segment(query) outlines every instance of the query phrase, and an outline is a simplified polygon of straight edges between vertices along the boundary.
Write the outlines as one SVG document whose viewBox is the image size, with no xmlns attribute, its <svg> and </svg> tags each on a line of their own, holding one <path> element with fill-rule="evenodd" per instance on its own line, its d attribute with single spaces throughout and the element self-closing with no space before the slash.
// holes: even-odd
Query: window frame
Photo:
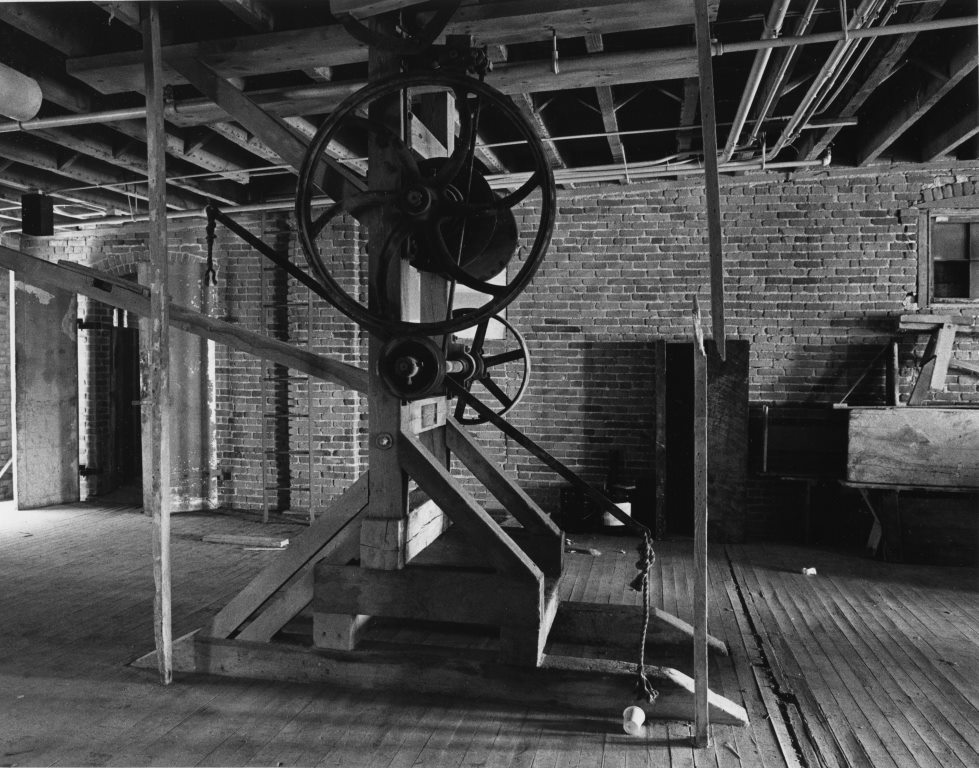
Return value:
<svg viewBox="0 0 979 768">
<path fill-rule="evenodd" d="M 931 250 L 933 228 L 936 223 L 965 222 L 979 226 L 979 208 L 971 208 L 936 207 L 919 212 L 918 231 L 918 303 L 921 308 L 941 308 L 945 310 L 968 309 L 979 309 L 979 298 L 935 298 L 934 293 L 934 261 Z"/>
</svg>

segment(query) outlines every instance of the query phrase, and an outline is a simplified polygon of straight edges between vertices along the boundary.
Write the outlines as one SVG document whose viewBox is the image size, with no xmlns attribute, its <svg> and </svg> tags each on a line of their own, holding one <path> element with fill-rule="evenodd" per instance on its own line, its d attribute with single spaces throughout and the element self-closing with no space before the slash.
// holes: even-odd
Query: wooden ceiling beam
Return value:
<svg viewBox="0 0 979 768">
<path fill-rule="evenodd" d="M 276 26 L 275 14 L 269 4 L 258 0 L 220 0 L 221 4 L 256 32 L 272 32 Z"/>
<path fill-rule="evenodd" d="M 690 77 L 683 80 L 683 95 L 680 110 L 679 123 L 680 127 L 694 126 L 699 102 L 699 79 L 695 77 Z M 677 132 L 676 140 L 678 153 L 690 152 L 695 131 L 691 130 L 682 130 Z"/>
<path fill-rule="evenodd" d="M 524 117 L 535 129 L 541 141 L 549 163 L 552 168 L 567 168 L 567 165 L 551 136 L 550 132 L 540 112 L 535 106 L 532 96 L 528 93 L 520 93 L 513 96 L 519 110 Z"/>
<path fill-rule="evenodd" d="M 619 164 L 625 164 L 626 158 L 623 143 L 618 133 L 619 129 L 611 85 L 599 85 L 595 89 L 602 120 L 613 162 Z M 601 53 L 604 49 L 603 36 L 598 33 L 590 33 L 585 36 L 586 51 L 590 54 Z"/>
<path fill-rule="evenodd" d="M 126 172 L 116 174 L 108 173 L 91 162 L 85 162 L 80 159 L 67 167 L 61 169 L 56 148 L 48 149 L 18 141 L 5 136 L 0 136 L 0 156 L 27 166 L 52 173 L 78 184 L 123 189 L 125 185 L 132 185 L 132 189 L 121 193 L 143 200 L 147 199 L 145 188 L 145 176 Z M 177 208 L 183 207 L 171 200 L 171 207 Z M 63 183 L 63 188 L 72 185 Z"/>
<path fill-rule="evenodd" d="M 882 39 L 865 41 L 863 45 L 873 45 L 867 62 L 863 67 L 859 76 L 851 78 L 847 88 L 842 95 L 842 105 L 834 113 L 834 117 L 845 118 L 855 117 L 860 109 L 871 95 L 901 63 L 908 49 L 916 38 L 917 34 L 907 34 Z M 844 126 L 832 126 L 821 132 L 813 132 L 801 146 L 799 158 L 809 160 L 822 156 Z M 916 23 L 930 20 L 941 10 L 943 0 L 916 5 L 906 21 Z"/>
<path fill-rule="evenodd" d="M 74 202 L 103 211 L 110 216 L 125 216 L 131 213 L 129 206 L 123 199 L 108 191 L 97 189 L 64 192 L 58 191 L 65 188 L 64 178 L 33 168 L 16 163 L 3 171 L 3 184 L 21 192 L 42 192 L 65 202 Z"/>
<path fill-rule="evenodd" d="M 954 149 L 974 136 L 979 135 L 979 112 L 974 101 L 970 107 L 966 109 L 958 119 L 949 124 L 944 124 L 923 132 L 928 138 L 922 143 L 921 152 L 921 161 L 926 162 L 931 162 L 951 153 Z"/>
<path fill-rule="evenodd" d="M 129 141 L 125 147 L 115 148 L 88 133 L 84 136 L 63 129 L 31 130 L 32 135 L 38 136 L 57 145 L 68 148 L 79 154 L 114 166 L 145 178 L 148 169 L 145 151 L 134 151 L 137 142 Z M 186 179 L 169 182 L 172 200 L 183 208 L 201 207 L 209 197 L 229 204 L 239 204 L 245 201 L 242 188 L 237 185 L 203 185 L 197 180 Z M 223 193 L 234 190 L 233 198 Z"/>
<path fill-rule="evenodd" d="M 946 77 L 942 78 L 932 73 L 916 70 L 910 79 L 899 84 L 905 97 L 902 104 L 893 110 L 883 114 L 881 119 L 863 124 L 863 139 L 857 152 L 857 164 L 862 165 L 874 161 L 943 97 L 955 87 L 962 79 L 975 70 L 979 61 L 979 46 L 974 35 L 970 35 L 967 41 L 947 57 Z"/>
<path fill-rule="evenodd" d="M 504 93 L 517 98 L 519 94 L 591 87 L 597 84 L 639 83 L 689 77 L 696 75 L 696 53 L 692 48 L 632 52 L 625 54 L 595 54 L 590 56 L 561 58 L 559 74 L 553 74 L 550 60 L 500 65 L 487 75 L 486 82 Z M 249 98 L 265 110 L 280 116 L 291 116 L 332 111 L 346 97 L 367 84 L 360 79 L 296 87 L 245 92 Z M 187 126 L 226 121 L 226 113 L 208 99 L 191 99 L 178 102 L 177 109 L 167 117 L 173 124 Z"/>
<path fill-rule="evenodd" d="M 517 1 L 484 3 L 468 0 L 448 23 L 445 35 L 473 35 L 475 45 L 496 45 L 550 39 L 552 33 L 560 37 L 577 37 L 593 32 L 609 32 L 692 24 L 693 16 L 688 0 L 660 0 L 654 14 L 645 0 L 635 0 L 601 3 L 578 0 L 541 0 L 531 3 Z M 367 47 L 352 37 L 339 25 L 317 27 L 166 46 L 163 53 L 167 59 L 197 58 L 224 77 L 240 77 L 367 61 Z M 68 72 L 102 93 L 115 93 L 142 90 L 142 74 L 139 50 L 120 53 L 72 58 L 67 63 Z M 164 70 L 168 83 L 186 82 L 172 67 Z"/>
<path fill-rule="evenodd" d="M 82 30 L 71 24 L 55 24 L 46 3 L 8 3 L 0 2 L 0 21 L 68 56 L 85 56 L 91 49 L 91 42 Z"/>
</svg>

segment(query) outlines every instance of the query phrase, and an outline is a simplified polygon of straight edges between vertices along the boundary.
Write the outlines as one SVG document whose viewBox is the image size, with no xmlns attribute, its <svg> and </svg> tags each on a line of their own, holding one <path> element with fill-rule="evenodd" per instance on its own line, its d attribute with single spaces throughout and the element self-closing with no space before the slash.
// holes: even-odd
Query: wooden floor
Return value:
<svg viewBox="0 0 979 768">
<path fill-rule="evenodd" d="M 153 674 L 126 664 L 152 647 L 152 582 L 150 560 L 150 522 L 133 508 L 80 505 L 29 512 L 0 512 L 0 765 L 253 765 L 529 767 L 656 766 L 777 768 L 796 766 L 979 766 L 979 675 L 976 667 L 979 620 L 976 571 L 881 564 L 853 556 L 778 546 L 714 547 L 710 564 L 711 632 L 729 642 L 731 658 L 712 661 L 712 688 L 746 707 L 752 723 L 743 729 L 713 726 L 710 749 L 695 751 L 689 745 L 689 724 L 655 723 L 641 739 L 623 735 L 618 712 L 597 719 L 470 701 L 448 701 L 414 695 L 366 695 L 314 686 L 184 676 L 164 689 Z M 295 534 L 302 528 L 287 523 L 264 526 L 227 515 L 177 515 L 173 521 L 175 635 L 196 628 L 278 553 L 200 542 L 205 533 Z M 598 548 L 600 556 L 572 554 L 566 597 L 597 602 L 637 602 L 627 587 L 636 557 L 631 538 L 574 539 L 576 544 Z M 688 620 L 691 606 L 691 543 L 684 541 L 658 544 L 653 601 Z M 804 565 L 817 568 L 817 577 L 801 575 Z"/>
</svg>

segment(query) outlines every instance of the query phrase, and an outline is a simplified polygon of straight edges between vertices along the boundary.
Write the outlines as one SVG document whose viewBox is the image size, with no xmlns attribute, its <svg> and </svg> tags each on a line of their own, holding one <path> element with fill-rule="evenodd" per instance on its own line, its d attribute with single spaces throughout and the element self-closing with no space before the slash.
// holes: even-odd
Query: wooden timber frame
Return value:
<svg viewBox="0 0 979 768">
<path fill-rule="evenodd" d="M 369 469 L 201 629 L 173 642 L 172 663 L 174 671 L 332 684 L 378 690 L 413 690 L 460 696 L 479 696 L 527 706 L 545 706 L 617 717 L 624 707 L 635 702 L 636 665 L 582 650 L 640 643 L 644 616 L 642 607 L 558 602 L 564 551 L 563 532 L 448 413 L 445 395 L 407 403 L 388 392 L 376 371 L 382 341 L 372 336 L 366 372 L 170 304 L 169 324 L 284 364 L 343 387 L 367 392 L 369 407 Z M 708 723 L 745 724 L 745 709 L 701 687 L 698 693 L 693 679 L 671 665 L 691 665 L 694 634 L 706 651 L 727 654 L 723 643 L 666 612 L 651 607 L 646 628 L 646 657 L 658 661 L 643 668 L 659 697 L 642 705 L 650 718 L 694 720 L 696 698 L 698 731 Z M 44 262 L 0 247 L 0 263 L 28 282 L 69 289 L 144 315 L 150 311 L 154 292 L 82 267 Z M 167 62 L 295 166 L 299 159 L 296 135 L 209 68 L 179 58 Z M 387 644 L 367 638 L 372 617 L 498 627 L 499 649 L 492 651 Z M 402 319 L 421 320 L 444 317 L 446 288 L 443 278 L 406 271 L 401 275 Z M 459 460 L 522 526 L 504 529 L 450 471 L 450 455 Z M 302 612 L 313 609 L 312 645 L 300 646 L 279 642 L 275 636 Z M 368 187 L 385 183 L 378 176 L 391 172 L 382 146 L 369 145 Z M 368 273 L 375 276 L 385 221 L 369 221 Z M 401 133 L 403 104 L 392 102 L 371 115 Z M 370 77 L 382 77 L 396 64 L 388 54 L 371 51 Z M 412 479 L 431 502 L 410 509 L 407 496 Z M 137 666 L 156 666 L 155 652 L 136 661 Z M 447 124 L 439 131 L 448 143 L 454 126 Z M 698 661 L 698 677 L 706 682 L 705 665 Z M 338 183 L 360 184 L 347 173 Z M 613 515 L 622 513 L 603 497 Z"/>
</svg>

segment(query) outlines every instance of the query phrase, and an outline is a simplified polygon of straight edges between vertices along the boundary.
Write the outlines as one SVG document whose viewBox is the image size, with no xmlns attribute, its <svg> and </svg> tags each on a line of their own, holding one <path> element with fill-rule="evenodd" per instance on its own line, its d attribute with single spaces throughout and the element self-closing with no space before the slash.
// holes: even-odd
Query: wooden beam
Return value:
<svg viewBox="0 0 979 768">
<path fill-rule="evenodd" d="M 559 606 L 549 639 L 553 644 L 593 646 L 622 649 L 634 654 L 642 627 L 643 609 L 641 605 L 626 605 L 563 601 Z M 647 628 L 646 645 L 650 658 L 691 660 L 695 627 L 660 609 L 651 607 L 649 624 Z M 714 655 L 728 656 L 727 645 L 718 638 L 707 635 L 708 650 Z"/>
<path fill-rule="evenodd" d="M 464 487 L 435 458 L 416 436 L 402 430 L 397 439 L 397 451 L 401 464 L 407 472 L 430 497 L 472 541 L 479 542 L 490 560 L 500 571 L 516 578 L 543 583 L 543 574 L 533 561 L 510 539 L 502 529 Z"/>
<path fill-rule="evenodd" d="M 693 126 L 695 122 L 699 100 L 699 78 L 689 77 L 683 80 L 683 93 L 680 110 L 679 126 Z M 677 153 L 683 153 L 688 152 L 692 145 L 694 130 L 682 130 L 677 132 Z"/>
<path fill-rule="evenodd" d="M 173 675 L 170 539 L 170 496 L 169 317 L 168 251 L 166 208 L 166 181 L 163 86 L 160 76 L 162 65 L 160 33 L 159 4 L 155 2 L 142 7 L 142 17 L 147 110 L 146 120 L 148 141 L 150 296 L 151 311 L 149 321 L 142 324 L 140 361 L 143 401 L 149 405 L 148 424 L 144 422 L 143 435 L 150 443 L 148 454 L 152 459 L 148 474 L 151 486 L 144 494 L 144 503 L 148 500 L 153 522 L 153 569 L 155 588 L 154 611 L 154 628 L 160 676 L 164 685 L 171 684 Z"/>
<path fill-rule="evenodd" d="M 464 655 L 450 651 L 399 646 L 343 653 L 284 645 L 204 638 L 199 635 L 182 638 L 175 659 L 179 671 L 290 682 L 319 683 L 358 690 L 412 692 L 470 699 L 476 690 L 483 699 L 513 706 L 536 707 L 565 712 L 576 712 L 607 718 L 634 698 L 635 664 L 617 661 L 547 656 L 539 669 L 500 664 L 491 654 L 469 649 Z M 660 695 L 653 704 L 642 704 L 649 718 L 690 720 L 693 707 L 693 681 L 686 675 L 672 668 L 647 665 L 645 672 Z M 744 726 L 748 721 L 745 709 L 711 691 L 709 699 L 711 723 Z M 133 665 L 146 667 L 145 657 Z"/>
<path fill-rule="evenodd" d="M 979 61 L 979 45 L 974 34 L 956 50 L 946 54 L 947 67 L 946 78 L 916 69 L 909 82 L 901 82 L 901 92 L 904 96 L 903 102 L 894 109 L 885 111 L 879 120 L 864 123 L 861 131 L 863 138 L 857 153 L 857 164 L 862 165 L 875 161 L 889 147 L 965 77 L 975 70 Z"/>
<path fill-rule="evenodd" d="M 195 310 L 170 302 L 170 324 L 175 328 L 280 364 L 300 372 L 354 391 L 367 392 L 367 375 L 365 370 L 302 349 L 231 323 L 208 317 Z M 44 288 L 68 290 L 141 316 L 150 316 L 149 290 L 137 283 L 115 279 L 111 275 L 66 262 L 55 264 L 0 245 L 0 266 L 15 272 L 19 280 Z"/>
<path fill-rule="evenodd" d="M 946 123 L 931 126 L 928 130 L 922 132 L 925 138 L 921 145 L 921 162 L 929 162 L 934 161 L 950 153 L 957 147 L 979 133 L 979 108 L 973 99 L 972 105 L 966 108 L 958 119 L 951 123 Z"/>
<path fill-rule="evenodd" d="M 115 150 L 108 143 L 97 138 L 91 132 L 71 131 L 60 129 L 31 130 L 32 135 L 38 136 L 59 146 L 68 148 L 80 154 L 130 172 L 138 177 L 147 173 L 146 148 L 141 146 L 142 152 L 125 147 L 121 150 Z M 203 207 L 209 198 L 228 204 L 242 204 L 246 199 L 244 188 L 234 184 L 233 191 L 231 185 L 208 185 L 192 179 L 168 182 L 169 190 L 168 199 L 177 206 L 190 209 Z"/>
<path fill-rule="evenodd" d="M 270 597 L 243 629 L 238 632 L 237 639 L 263 642 L 267 642 L 312 602 L 314 595 L 314 566 L 320 562 L 346 566 L 359 556 L 359 524 L 365 515 L 363 509 L 354 516 L 351 522 L 332 538 Z"/>
<path fill-rule="evenodd" d="M 129 215 L 130 208 L 115 195 L 99 190 L 91 190 L 64 192 L 64 182 L 62 178 L 43 172 L 21 170 L 21 166 L 15 167 L 12 163 L 4 169 L 2 181 L 5 185 L 21 192 L 41 192 L 52 195 L 61 204 L 76 203 L 104 211 L 109 215 Z"/>
<path fill-rule="evenodd" d="M 596 94 L 604 128 L 607 134 L 607 140 L 614 164 L 625 164 L 626 160 L 624 148 L 621 138 L 618 134 L 619 130 L 614 99 L 611 86 L 604 85 L 596 87 Z M 601 33 L 589 33 L 585 38 L 586 49 L 589 54 L 600 53 L 605 49 Z"/>
<path fill-rule="evenodd" d="M 65 25 L 55 23 L 44 6 L 37 4 L 21 7 L 0 3 L 0 18 L 26 34 L 42 40 L 64 56 L 79 56 L 91 51 L 92 40 L 80 30 L 68 29 Z M 74 113 L 98 112 L 102 107 L 98 101 L 72 83 L 48 73 L 34 73 L 41 86 L 44 98 Z M 180 136 L 167 130 L 167 149 L 168 153 L 204 170 L 220 172 L 239 170 L 242 166 L 219 153 L 198 148 L 188 150 Z M 143 143 L 147 142 L 144 120 L 114 121 L 106 125 L 110 128 Z M 140 33 L 137 3 L 104 3 L 103 6 L 127 6 L 132 12 L 117 14 L 119 19 Z M 241 199 L 238 195 L 219 184 L 196 182 L 214 199 Z"/>
<path fill-rule="evenodd" d="M 693 657 L 695 690 L 693 743 L 696 748 L 707 748 L 709 739 L 708 623 L 708 562 L 707 558 L 708 490 L 708 448 L 707 359 L 700 327 L 699 307 L 695 308 L 694 324 L 693 384 L 694 424 L 693 446 L 694 482 L 692 490 L 694 519 L 694 566 Z"/>
<path fill-rule="evenodd" d="M 690 77 L 696 75 L 696 61 L 694 48 L 683 47 L 623 53 L 606 53 L 590 56 L 561 58 L 559 74 L 553 73 L 549 59 L 500 65 L 487 75 L 486 82 L 508 94 L 569 89 L 626 83 L 658 81 Z M 69 74 L 106 94 L 140 90 L 142 86 L 139 74 L 121 53 L 107 56 L 76 59 L 66 62 Z M 308 53 L 307 59 L 289 60 L 287 69 L 307 68 L 311 66 L 343 64 L 332 59 L 330 47 L 323 42 L 323 48 Z M 329 93 L 329 85 L 338 94 L 332 99 L 337 103 L 348 93 L 364 85 L 364 81 L 343 81 L 317 86 L 323 92 Z M 202 54 L 202 59 L 215 65 L 215 72 L 223 76 L 234 76 L 241 67 L 219 66 L 222 60 Z M 278 69 L 274 54 L 257 50 L 253 55 L 260 62 L 263 56 L 272 56 L 268 67 Z M 197 51 L 198 46 L 170 46 L 178 57 L 187 51 Z M 175 69 L 168 75 L 174 84 L 185 82 L 187 78 L 177 75 Z M 282 103 L 280 113 L 301 114 L 304 110 L 291 111 Z M 181 123 L 181 115 L 171 115 L 173 122 Z M 247 40 L 239 44 L 247 48 Z M 213 115 L 202 121 L 214 120 Z M 307 96 L 304 100 L 317 101 Z"/>
<path fill-rule="evenodd" d="M 873 41 L 868 59 L 857 76 L 851 78 L 841 96 L 841 105 L 835 115 L 841 118 L 855 117 L 860 109 L 867 100 L 903 61 L 907 51 L 918 35 L 912 33 Z M 832 126 L 821 132 L 812 132 L 803 144 L 798 156 L 803 159 L 815 159 L 823 155 L 844 126 Z M 905 20 L 911 24 L 930 20 L 941 10 L 944 0 L 932 2 L 910 5 L 910 12 Z M 869 41 L 863 45 L 870 45 Z"/>
<path fill-rule="evenodd" d="M 364 568 L 320 562 L 315 569 L 316 588 L 312 604 L 314 612 L 337 614 L 363 614 L 382 617 L 469 624 L 499 625 L 505 621 L 521 620 L 525 623 L 539 621 L 538 610 L 539 594 L 534 584 L 494 573 L 409 565 L 397 571 Z"/>
<path fill-rule="evenodd" d="M 94 4 L 100 7 L 110 15 L 110 19 L 118 21 L 134 29 L 139 29 L 140 25 L 140 11 L 137 2 L 130 0 L 129 1 L 113 2 L 95 2 Z"/>
<path fill-rule="evenodd" d="M 536 107 L 532 96 L 525 91 L 512 96 L 519 110 L 526 120 L 534 127 L 541 142 L 551 168 L 566 168 L 567 164 L 563 159 L 560 152 L 551 137 L 550 132 L 540 112 Z"/>
<path fill-rule="evenodd" d="M 195 59 L 179 59 L 168 57 L 168 62 L 199 90 L 232 117 L 261 138 L 263 142 L 275 151 L 283 161 L 298 170 L 301 166 L 305 155 L 306 145 L 288 126 L 259 107 L 239 89 L 206 65 Z"/>
<path fill-rule="evenodd" d="M 391 393 L 376 373 L 370 378 L 368 394 L 368 458 L 371 504 L 368 518 L 361 530 L 361 567 L 384 569 L 400 569 L 405 565 L 408 534 L 408 478 L 400 460 L 398 445 L 402 421 L 402 400 Z M 392 149 L 372 130 L 367 137 L 368 161 L 368 185 L 370 189 L 388 189 L 400 183 L 399 163 L 392 161 Z M 367 211 L 364 220 L 369 236 L 367 245 L 369 285 L 377 285 L 379 276 L 386 263 L 385 245 L 394 223 L 380 208 Z M 370 120 L 385 127 L 395 136 L 406 137 L 405 106 L 400 95 L 374 100 L 368 107 Z M 380 50 L 371 50 L 367 76 L 373 82 L 400 72 L 400 59 L 394 54 Z M 403 270 L 401 258 L 391 258 L 391 283 L 401 288 L 392 298 L 391 316 L 409 320 L 409 308 L 404 300 L 407 270 Z M 385 340 L 371 333 L 368 340 L 368 370 L 377 372 L 382 364 Z M 373 32 L 393 33 L 394 18 L 380 17 L 367 23 Z M 377 314 L 381 313 L 377 291 L 369 291 L 368 310 Z"/>
<path fill-rule="evenodd" d="M 260 573 L 213 618 L 205 632 L 214 637 L 229 637 L 270 598 L 294 576 L 322 552 L 339 533 L 354 522 L 367 504 L 367 474 L 365 473 L 342 494 L 310 527 L 294 540 L 290 547 L 273 561 L 271 565 Z"/>
<path fill-rule="evenodd" d="M 275 14 L 270 5 L 262 0 L 220 0 L 221 4 L 255 31 L 262 32 L 272 32 L 276 26 Z"/>
<path fill-rule="evenodd" d="M 711 32 L 709 24 L 709 10 L 707 0 L 694 0 L 696 19 L 696 31 L 703 145 L 707 207 L 712 327 L 715 344 L 721 359 L 725 359 L 726 335 L 725 325 L 723 250 L 718 171 L 716 117 L 714 98 L 713 73 L 711 55 Z"/>
<path fill-rule="evenodd" d="M 941 391 L 945 389 L 948 370 L 956 334 L 956 325 L 947 322 L 938 330 L 935 346 L 935 363 L 929 388 L 933 391 Z"/>
<path fill-rule="evenodd" d="M 56 148 L 47 148 L 36 142 L 27 143 L 16 138 L 0 136 L 0 157 L 15 161 L 34 169 L 39 169 L 82 184 L 102 188 L 104 193 L 119 195 L 125 198 L 131 197 L 146 202 L 148 198 L 145 177 L 134 173 L 110 172 L 90 161 L 77 161 L 65 167 L 61 166 Z M 116 203 L 116 207 L 128 209 L 128 205 L 120 201 Z M 170 202 L 169 207 L 177 210 L 181 207 L 175 202 Z M 71 186 L 64 183 L 60 186 Z"/>
</svg>

